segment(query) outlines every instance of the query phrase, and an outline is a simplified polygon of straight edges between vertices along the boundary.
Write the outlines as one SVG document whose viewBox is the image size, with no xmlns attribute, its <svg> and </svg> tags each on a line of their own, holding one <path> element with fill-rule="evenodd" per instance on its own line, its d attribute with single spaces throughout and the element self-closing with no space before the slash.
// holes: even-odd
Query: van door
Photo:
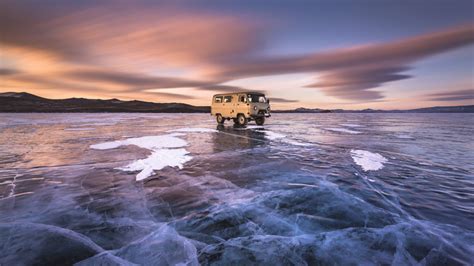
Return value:
<svg viewBox="0 0 474 266">
<path fill-rule="evenodd" d="M 246 94 L 245 94 L 239 94 L 238 96 L 238 100 L 236 103 L 236 109 L 235 107 L 236 114 L 241 113 L 245 115 L 247 118 L 248 114 L 247 115 L 248 111 L 247 96 Z"/>
<path fill-rule="evenodd" d="M 213 101 L 211 107 L 211 113 L 212 115 L 221 114 L 222 116 L 223 108 L 223 96 L 218 95 L 213 98 Z"/>
<path fill-rule="evenodd" d="M 234 112 L 234 107 L 235 99 L 232 98 L 235 98 L 231 95 L 225 95 L 223 98 L 223 114 L 221 114 L 225 117 L 235 117 Z"/>
</svg>

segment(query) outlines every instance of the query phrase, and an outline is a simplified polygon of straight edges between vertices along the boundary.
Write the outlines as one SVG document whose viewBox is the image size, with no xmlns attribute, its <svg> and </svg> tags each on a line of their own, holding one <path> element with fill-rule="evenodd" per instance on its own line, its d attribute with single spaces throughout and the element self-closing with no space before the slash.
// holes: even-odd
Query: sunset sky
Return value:
<svg viewBox="0 0 474 266">
<path fill-rule="evenodd" d="M 63 98 L 76 97 L 167 102 L 182 102 L 198 105 L 209 105 L 211 94 L 238 90 L 263 90 L 272 100 L 273 108 L 284 109 L 299 107 L 361 109 L 365 108 L 402 109 L 440 105 L 459 105 L 474 104 L 474 1 L 455 0 L 401 1 L 390 0 L 332 1 L 90 1 L 20 1 L 1 0 L 0 5 L 0 92 L 24 91 L 48 98 Z"/>
</svg>

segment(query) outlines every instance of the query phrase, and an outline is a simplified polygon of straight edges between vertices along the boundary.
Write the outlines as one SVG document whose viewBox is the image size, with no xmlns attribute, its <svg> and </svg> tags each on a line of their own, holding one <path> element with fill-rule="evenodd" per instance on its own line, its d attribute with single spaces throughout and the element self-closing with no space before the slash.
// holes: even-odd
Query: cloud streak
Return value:
<svg viewBox="0 0 474 266">
<path fill-rule="evenodd" d="M 358 67 L 377 66 L 401 66 L 429 56 L 474 43 L 474 27 L 471 25 L 464 25 L 453 28 L 433 33 L 418 36 L 393 42 L 367 45 L 352 48 L 340 49 L 332 51 L 309 54 L 300 56 L 294 56 L 267 58 L 261 59 L 257 58 L 238 65 L 230 65 L 222 71 L 216 75 L 233 79 L 254 76 L 260 76 L 293 73 L 304 72 L 329 71 Z"/>
<path fill-rule="evenodd" d="M 0 76 L 6 76 L 13 75 L 21 73 L 21 72 L 15 69 L 5 68 L 0 68 Z"/>
<path fill-rule="evenodd" d="M 138 90 L 142 90 L 156 88 L 170 88 L 193 87 L 207 86 L 209 82 L 190 80 L 180 78 L 151 76 L 139 73 L 121 72 L 117 71 L 93 70 L 75 70 L 60 74 L 60 76 L 83 82 L 103 82 L 110 83 L 130 88 L 135 88 Z"/>
<path fill-rule="evenodd" d="M 408 67 L 382 67 L 377 68 L 371 67 L 366 68 L 360 67 L 362 68 L 343 69 L 345 70 L 331 72 L 318 78 L 320 81 L 308 85 L 305 87 L 320 89 L 328 95 L 338 98 L 353 100 L 378 100 L 384 98 L 382 94 L 378 91 L 370 90 L 379 87 L 384 83 L 406 79 L 410 78 L 410 75 L 402 74 L 400 73 L 408 70 Z"/>
<path fill-rule="evenodd" d="M 244 55 L 255 53 L 262 43 L 256 22 L 240 20 L 236 17 L 219 15 L 214 13 L 191 11 L 169 7 L 150 8 L 137 1 L 134 5 L 124 2 L 119 4 L 120 8 L 115 9 L 103 4 L 92 4 L 86 7 L 78 6 L 64 7 L 64 4 L 58 4 L 59 9 L 46 5 L 36 5 L 37 10 L 32 12 L 31 3 L 10 1 L 0 3 L 0 31 L 2 35 L 1 43 L 11 46 L 40 50 L 67 61 L 98 64 L 127 61 L 127 66 L 140 65 L 154 66 L 158 63 L 177 66 L 187 66 L 197 64 L 201 66 L 212 65 L 218 62 L 231 61 Z"/>
<path fill-rule="evenodd" d="M 465 90 L 460 90 L 452 91 L 437 93 L 428 94 L 426 95 L 430 101 L 463 101 L 472 100 L 474 104 L 474 89 L 467 89 Z"/>
<path fill-rule="evenodd" d="M 410 76 L 402 73 L 408 70 L 410 64 L 418 60 L 474 43 L 474 27 L 470 24 L 449 29 L 405 39 L 394 42 L 368 45 L 353 48 L 343 49 L 300 56 L 275 58 L 256 59 L 237 65 L 224 66 L 222 72 L 214 74 L 221 78 L 234 79 L 248 77 L 283 74 L 305 72 L 310 73 L 317 72 L 324 73 L 319 81 L 307 86 L 320 89 L 330 96 L 346 99 L 365 100 L 376 100 L 384 97 L 380 92 L 369 90 L 378 87 L 385 83 L 410 78 Z"/>
<path fill-rule="evenodd" d="M 296 103 L 300 101 L 296 100 L 295 100 L 283 98 L 273 97 L 269 97 L 270 101 L 273 103 Z"/>
</svg>

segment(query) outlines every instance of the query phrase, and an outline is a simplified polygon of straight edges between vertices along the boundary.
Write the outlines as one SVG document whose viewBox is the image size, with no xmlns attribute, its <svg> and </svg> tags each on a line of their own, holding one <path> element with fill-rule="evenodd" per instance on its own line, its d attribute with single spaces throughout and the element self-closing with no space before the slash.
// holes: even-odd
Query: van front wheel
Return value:
<svg viewBox="0 0 474 266">
<path fill-rule="evenodd" d="M 263 125 L 265 121 L 265 117 L 257 117 L 256 119 L 255 117 L 255 121 L 257 125 Z"/>
<path fill-rule="evenodd" d="M 218 124 L 224 124 L 225 120 L 222 116 L 221 114 L 217 114 L 216 116 L 216 120 Z"/>
<path fill-rule="evenodd" d="M 241 126 L 245 126 L 247 123 L 247 119 L 243 114 L 239 114 L 235 120 L 234 120 L 237 125 Z"/>
</svg>

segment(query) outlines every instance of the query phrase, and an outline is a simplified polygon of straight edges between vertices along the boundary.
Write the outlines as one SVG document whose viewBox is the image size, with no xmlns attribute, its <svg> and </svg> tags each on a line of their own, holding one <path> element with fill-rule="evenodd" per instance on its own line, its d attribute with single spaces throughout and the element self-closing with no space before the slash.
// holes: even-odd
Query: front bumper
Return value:
<svg viewBox="0 0 474 266">
<path fill-rule="evenodd" d="M 251 114 L 252 119 L 253 118 L 260 117 L 271 117 L 271 115 L 269 111 L 265 110 L 259 110 L 257 114 Z"/>
</svg>

